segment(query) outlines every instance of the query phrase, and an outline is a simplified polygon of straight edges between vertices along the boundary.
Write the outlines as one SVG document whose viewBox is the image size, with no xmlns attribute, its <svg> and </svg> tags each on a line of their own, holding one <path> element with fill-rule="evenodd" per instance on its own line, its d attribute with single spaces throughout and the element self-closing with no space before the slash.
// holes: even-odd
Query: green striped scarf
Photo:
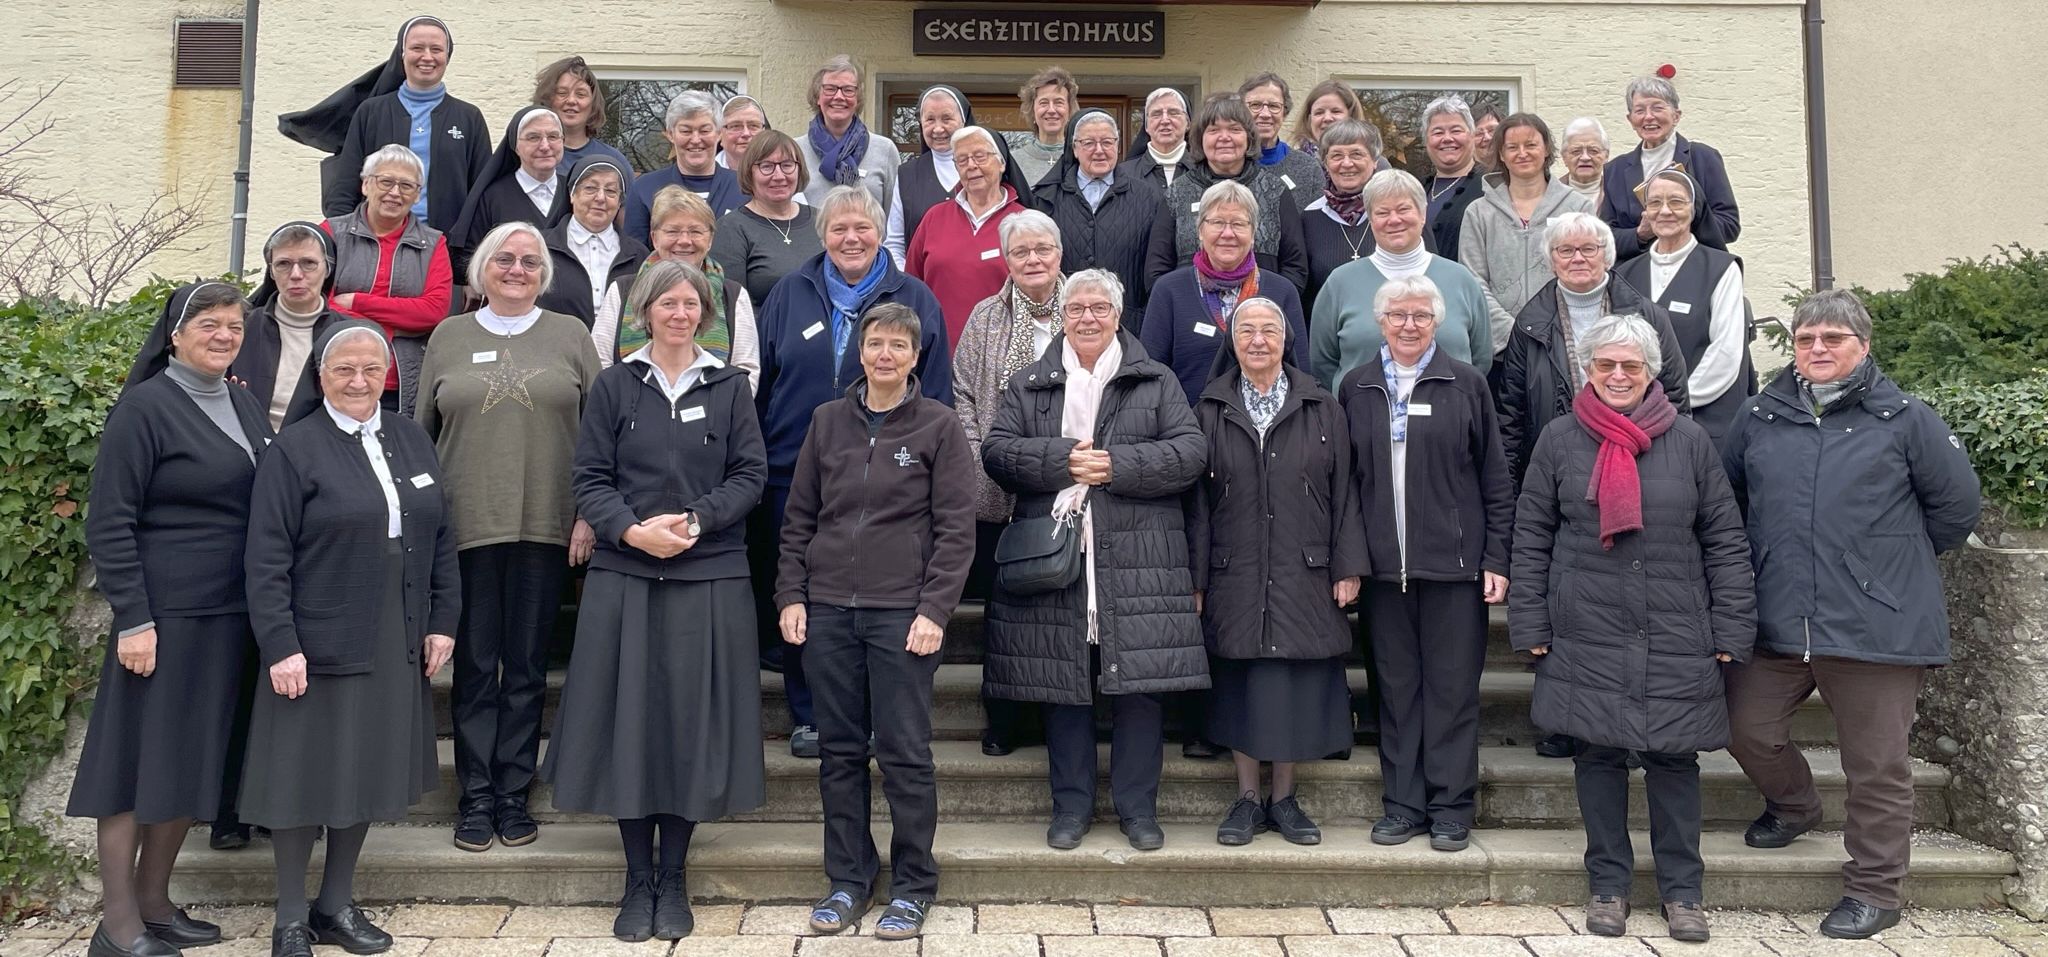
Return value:
<svg viewBox="0 0 2048 957">
<path fill-rule="evenodd" d="M 722 266 L 715 260 L 707 256 L 704 269 L 711 291 L 711 301 L 695 338 L 698 347 L 713 354 L 723 362 L 729 362 L 732 345 L 732 324 L 725 298 L 725 276 Z M 636 323 L 630 302 L 630 292 L 621 303 L 615 340 L 616 350 L 615 360 L 622 360 L 647 344 L 651 336 Z M 644 262 L 635 278 L 634 287 L 656 260 L 650 258 Z"/>
</svg>

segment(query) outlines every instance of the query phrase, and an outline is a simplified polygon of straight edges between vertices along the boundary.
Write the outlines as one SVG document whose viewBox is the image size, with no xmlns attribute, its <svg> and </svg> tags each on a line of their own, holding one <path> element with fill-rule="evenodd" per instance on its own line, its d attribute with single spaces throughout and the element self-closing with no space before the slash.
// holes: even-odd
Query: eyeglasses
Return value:
<svg viewBox="0 0 2048 957">
<path fill-rule="evenodd" d="M 1644 98 L 1631 105 L 1628 115 L 1632 117 L 1653 116 L 1666 116 L 1674 112 L 1669 103 L 1660 98 L 1654 99 Z"/>
<path fill-rule="evenodd" d="M 849 98 L 858 96 L 861 88 L 857 85 L 843 85 L 827 84 L 820 87 L 821 93 L 826 96 L 845 97 Z"/>
<path fill-rule="evenodd" d="M 615 200 L 621 197 L 622 193 L 617 187 L 591 183 L 582 185 L 575 190 L 574 195 L 591 199 L 602 198 Z"/>
<path fill-rule="evenodd" d="M 323 374 L 342 382 L 350 382 L 360 376 L 371 382 L 381 383 L 386 375 L 386 366 L 381 363 L 370 363 L 363 366 L 341 365 L 331 365 L 323 368 Z"/>
<path fill-rule="evenodd" d="M 395 177 L 380 175 L 372 178 L 372 182 L 380 193 L 397 193 L 403 195 L 416 194 L 420 188 L 420 183 Z"/>
<path fill-rule="evenodd" d="M 1584 157 L 1598 158 L 1608 151 L 1596 145 L 1586 145 L 1588 146 L 1568 147 L 1565 151 L 1566 155 L 1573 158 Z"/>
<path fill-rule="evenodd" d="M 1675 211 L 1682 212 L 1690 210 L 1693 204 L 1688 198 L 1660 198 L 1643 202 L 1644 209 L 1651 212 L 1662 211 Z"/>
<path fill-rule="evenodd" d="M 956 153 L 954 158 L 956 166 L 971 166 L 978 167 L 989 164 L 995 161 L 997 155 L 989 151 L 980 151 L 973 153 Z"/>
<path fill-rule="evenodd" d="M 1203 225 L 1227 232 L 1248 232 L 1253 228 L 1253 224 L 1246 220 L 1233 219 L 1227 220 L 1212 218 L 1204 218 L 1200 221 Z"/>
<path fill-rule="evenodd" d="M 780 161 L 765 161 L 754 164 L 753 168 L 758 175 L 771 175 L 775 174 L 792 175 L 796 172 L 798 165 L 794 160 L 782 160 Z"/>
<path fill-rule="evenodd" d="M 1280 101 L 1247 101 L 1245 105 L 1249 112 L 1255 115 L 1280 115 L 1284 113 L 1284 106 Z"/>
<path fill-rule="evenodd" d="M 1606 358 L 1594 358 L 1589 364 L 1596 375 L 1612 375 L 1617 369 L 1632 377 L 1644 375 L 1648 365 L 1642 360 L 1618 360 Z"/>
<path fill-rule="evenodd" d="M 1148 119 L 1184 119 L 1188 116 L 1185 111 L 1175 107 L 1149 109 L 1145 114 Z"/>
<path fill-rule="evenodd" d="M 543 143 L 561 143 L 564 138 L 562 133 L 558 130 L 536 130 L 523 133 L 519 136 L 519 140 L 522 144 L 535 145 Z"/>
<path fill-rule="evenodd" d="M 1100 320 L 1106 320 L 1112 318 L 1117 310 L 1114 304 L 1106 302 L 1096 303 L 1069 303 L 1062 307 L 1062 314 L 1069 319 L 1077 319 L 1085 317 Z"/>
<path fill-rule="evenodd" d="M 1817 342 L 1828 350 L 1834 350 L 1846 344 L 1849 340 L 1862 338 L 1852 333 L 1841 332 L 1801 333 L 1793 337 L 1794 347 L 1800 351 L 1810 350 Z"/>
<path fill-rule="evenodd" d="M 1335 164 L 1341 162 L 1346 162 L 1363 165 L 1369 165 L 1375 162 L 1370 150 L 1360 145 L 1350 147 L 1334 147 L 1324 151 L 1325 164 Z"/>
<path fill-rule="evenodd" d="M 1433 324 L 1436 320 L 1436 316 L 1430 312 L 1389 312 L 1381 314 L 1381 318 L 1390 325 L 1398 328 L 1402 327 L 1421 328 Z"/>
<path fill-rule="evenodd" d="M 1085 140 L 1077 140 L 1075 144 L 1077 151 L 1114 151 L 1119 143 L 1113 138 L 1092 138 Z"/>
<path fill-rule="evenodd" d="M 1232 331 L 1236 339 L 1249 342 L 1262 339 L 1267 340 L 1279 341 L 1284 339 L 1285 333 L 1280 327 L 1249 324 L 1237 324 Z"/>
<path fill-rule="evenodd" d="M 1043 259 L 1057 259 L 1062 253 L 1061 247 L 1050 244 L 1041 243 L 1036 245 L 1013 247 L 1009 248 L 1006 253 L 1010 258 L 1022 261 L 1034 258 Z"/>
<path fill-rule="evenodd" d="M 701 241 L 709 238 L 713 235 L 712 230 L 701 226 L 663 226 L 654 231 L 657 236 L 664 240 L 689 239 Z"/>
<path fill-rule="evenodd" d="M 279 275 L 289 275 L 295 273 L 310 275 L 321 269 L 324 265 L 324 261 L 317 259 L 298 259 L 296 260 L 279 260 L 272 263 L 271 268 L 273 272 Z"/>
<path fill-rule="evenodd" d="M 728 120 L 722 127 L 727 132 L 758 132 L 766 128 L 762 122 L 742 119 Z"/>
<path fill-rule="evenodd" d="M 1597 260 L 1603 256 L 1604 248 L 1601 244 L 1594 243 L 1576 246 L 1556 246 L 1552 248 L 1553 255 L 1566 262 L 1576 259 Z"/>
<path fill-rule="evenodd" d="M 518 256 L 508 253 L 502 253 L 492 257 L 489 261 L 494 266 L 500 269 L 509 271 L 516 266 L 530 272 L 539 272 L 546 262 L 538 256 Z"/>
</svg>

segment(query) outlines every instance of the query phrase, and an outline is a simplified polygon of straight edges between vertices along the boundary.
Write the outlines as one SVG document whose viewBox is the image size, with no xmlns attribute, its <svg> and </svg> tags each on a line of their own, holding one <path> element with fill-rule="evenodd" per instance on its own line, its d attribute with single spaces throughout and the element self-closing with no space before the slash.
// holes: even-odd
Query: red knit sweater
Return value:
<svg viewBox="0 0 2048 957">
<path fill-rule="evenodd" d="M 1024 210 L 1012 190 L 1005 186 L 1006 203 L 975 229 L 958 199 L 950 198 L 926 212 L 905 254 L 905 272 L 927 283 L 940 303 L 947 332 L 949 348 L 958 344 L 971 309 L 999 290 L 1009 275 L 998 235 L 1001 221 Z"/>
</svg>

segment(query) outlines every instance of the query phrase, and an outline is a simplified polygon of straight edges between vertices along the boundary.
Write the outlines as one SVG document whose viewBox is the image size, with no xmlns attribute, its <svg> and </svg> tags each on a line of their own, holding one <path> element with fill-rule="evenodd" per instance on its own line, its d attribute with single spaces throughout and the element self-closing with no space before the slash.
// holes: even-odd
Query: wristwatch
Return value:
<svg viewBox="0 0 2048 957">
<path fill-rule="evenodd" d="M 693 512 L 687 514 L 687 522 L 685 526 L 686 530 L 690 537 L 694 538 L 701 537 L 702 533 L 702 528 L 698 516 Z"/>
</svg>

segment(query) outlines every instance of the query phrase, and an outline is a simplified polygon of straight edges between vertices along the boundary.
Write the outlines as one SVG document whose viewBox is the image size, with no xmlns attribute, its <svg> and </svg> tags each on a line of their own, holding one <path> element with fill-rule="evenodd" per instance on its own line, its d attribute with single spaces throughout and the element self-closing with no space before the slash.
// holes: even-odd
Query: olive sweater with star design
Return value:
<svg viewBox="0 0 2048 957">
<path fill-rule="evenodd" d="M 517 541 L 567 546 L 575 514 L 570 473 L 581 413 L 600 368 L 587 328 L 577 318 L 543 310 L 530 326 L 510 337 L 485 328 L 471 312 L 442 321 L 429 339 L 420 377 L 415 418 L 435 441 L 458 550 Z"/>
</svg>

